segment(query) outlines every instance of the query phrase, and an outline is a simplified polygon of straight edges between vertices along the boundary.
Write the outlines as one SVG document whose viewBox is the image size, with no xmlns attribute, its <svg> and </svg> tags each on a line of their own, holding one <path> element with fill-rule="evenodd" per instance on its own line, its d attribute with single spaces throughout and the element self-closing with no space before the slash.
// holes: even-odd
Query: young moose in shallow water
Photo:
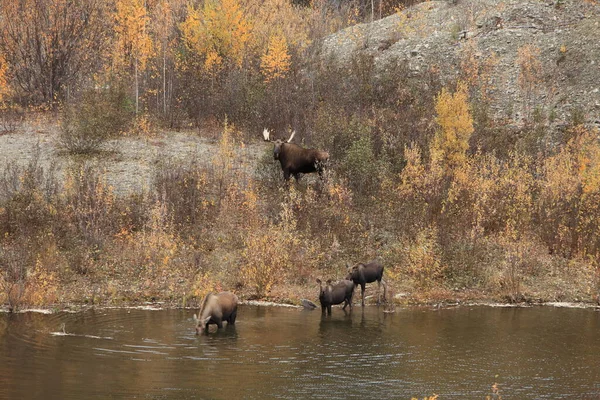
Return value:
<svg viewBox="0 0 600 400">
<path fill-rule="evenodd" d="M 345 303 L 342 309 L 345 310 L 349 304 L 352 310 L 352 298 L 355 285 L 352 281 L 347 280 L 343 280 L 333 285 L 331 284 L 331 280 L 327 281 L 325 286 L 323 287 L 321 280 L 317 278 L 316 282 L 320 285 L 319 294 L 319 298 L 321 305 L 323 314 L 327 311 L 330 316 L 331 314 L 331 306 L 337 304 Z"/>
<path fill-rule="evenodd" d="M 386 284 L 383 280 L 383 276 L 384 266 L 378 261 L 374 260 L 366 264 L 359 263 L 352 267 L 347 263 L 347 267 L 348 275 L 346 279 L 353 281 L 355 285 L 361 285 L 361 303 L 364 308 L 364 296 L 366 283 L 370 283 L 376 281 L 378 282 L 378 295 L 377 304 L 380 305 L 380 288 L 383 283 L 384 291 L 383 297 L 386 302 Z"/>
<path fill-rule="evenodd" d="M 236 295 L 230 292 L 222 292 L 217 294 L 209 293 L 204 299 L 200 310 L 198 316 L 194 315 L 194 318 L 196 322 L 196 334 L 199 334 L 203 331 L 208 334 L 208 328 L 210 324 L 216 324 L 219 329 L 223 328 L 223 321 L 227 321 L 228 325 L 234 325 L 236 320 L 238 299 Z"/>
</svg>

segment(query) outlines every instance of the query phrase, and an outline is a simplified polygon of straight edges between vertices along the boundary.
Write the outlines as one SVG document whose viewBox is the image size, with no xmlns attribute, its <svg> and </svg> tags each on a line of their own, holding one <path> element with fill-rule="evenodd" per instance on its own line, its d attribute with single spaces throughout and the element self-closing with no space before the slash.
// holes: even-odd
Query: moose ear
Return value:
<svg viewBox="0 0 600 400">
<path fill-rule="evenodd" d="M 287 143 L 290 143 L 294 137 L 295 135 L 295 131 L 296 130 L 292 131 L 290 138 L 287 141 Z"/>
<path fill-rule="evenodd" d="M 197 315 L 195 314 L 192 316 L 194 317 L 194 321 L 198 322 L 199 320 Z"/>
<path fill-rule="evenodd" d="M 212 316 L 208 316 L 204 321 L 205 325 L 206 324 L 210 321 L 211 317 Z"/>
<path fill-rule="evenodd" d="M 316 281 L 319 285 L 320 284 L 322 283 L 320 279 L 317 278 Z"/>
<path fill-rule="evenodd" d="M 270 133 L 268 129 L 266 128 L 264 128 L 263 132 L 263 136 L 265 141 L 270 141 Z"/>
<path fill-rule="evenodd" d="M 331 285 L 332 281 L 330 278 L 329 281 L 328 279 L 326 283 L 328 284 L 326 285 Z"/>
</svg>

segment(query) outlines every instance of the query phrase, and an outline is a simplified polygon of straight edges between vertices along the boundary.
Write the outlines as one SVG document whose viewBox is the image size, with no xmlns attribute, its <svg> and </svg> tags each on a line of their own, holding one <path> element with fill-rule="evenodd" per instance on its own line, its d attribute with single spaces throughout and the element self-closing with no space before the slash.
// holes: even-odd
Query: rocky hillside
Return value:
<svg viewBox="0 0 600 400">
<path fill-rule="evenodd" d="M 353 55 L 362 53 L 373 56 L 378 69 L 393 68 L 401 63 L 408 66 L 410 73 L 418 76 L 430 69 L 438 70 L 443 81 L 450 82 L 457 78 L 472 79 L 475 73 L 486 81 L 493 116 L 515 126 L 521 125 L 528 116 L 541 112 L 553 128 L 559 128 L 576 115 L 585 119 L 587 124 L 600 126 L 600 2 L 588 0 L 559 1 L 551 0 L 458 0 L 453 2 L 445 1 L 427 1 L 376 22 L 351 27 L 326 38 L 321 48 L 323 56 L 346 60 Z"/>
</svg>

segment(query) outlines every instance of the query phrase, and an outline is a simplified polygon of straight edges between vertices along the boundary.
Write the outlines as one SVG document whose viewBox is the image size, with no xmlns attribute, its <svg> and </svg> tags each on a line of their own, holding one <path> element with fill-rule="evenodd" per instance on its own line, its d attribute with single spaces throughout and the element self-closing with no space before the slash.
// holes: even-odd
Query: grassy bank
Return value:
<svg viewBox="0 0 600 400">
<path fill-rule="evenodd" d="M 209 291 L 234 290 L 243 299 L 258 299 L 297 304 L 302 297 L 317 301 L 316 278 L 342 279 L 347 265 L 376 258 L 383 260 L 390 298 L 401 304 L 477 301 L 598 301 L 596 197 L 599 192 L 595 179 L 598 146 L 591 131 L 578 127 L 566 148 L 541 161 L 515 155 L 505 160 L 478 153 L 466 154 L 461 162 L 451 166 L 414 148 L 407 149 L 406 165 L 399 173 L 371 155 L 359 138 L 344 158 L 336 160 L 322 181 L 309 175 L 286 185 L 266 143 L 262 154 L 248 154 L 250 136 L 225 123 L 208 134 L 215 139 L 209 152 L 202 151 L 202 160 L 167 160 L 156 154 L 149 186 L 125 195 L 106 182 L 106 170 L 97 166 L 104 153 L 79 158 L 55 151 L 55 158 L 68 164 L 59 174 L 52 164 L 42 163 L 34 151 L 28 163 L 9 162 L 0 177 L 0 263 L 0 302 L 11 308 L 73 304 L 125 305 L 160 300 L 174 306 L 196 305 Z M 239 168 L 243 157 L 255 160 Z M 376 285 L 370 286 L 367 294 L 375 294 Z"/>
</svg>

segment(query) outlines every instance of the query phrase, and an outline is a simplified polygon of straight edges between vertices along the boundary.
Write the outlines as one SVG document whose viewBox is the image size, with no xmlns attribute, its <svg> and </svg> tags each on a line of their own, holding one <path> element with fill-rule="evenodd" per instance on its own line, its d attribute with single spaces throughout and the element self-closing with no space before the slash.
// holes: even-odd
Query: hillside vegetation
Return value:
<svg viewBox="0 0 600 400">
<path fill-rule="evenodd" d="M 194 305 L 206 292 L 230 288 L 243 297 L 295 302 L 304 297 L 316 300 L 316 278 L 343 278 L 348 264 L 380 258 L 395 301 L 433 302 L 489 299 L 497 301 L 598 301 L 600 286 L 600 148 L 598 127 L 600 108 L 600 5 L 595 1 L 352 1 L 210 0 L 20 1 L 0 0 L 0 150 L 7 154 L 0 166 L 0 301 L 10 308 L 61 303 L 116 303 L 155 300 Z M 328 151 L 332 160 L 323 180 L 310 176 L 285 184 L 269 144 L 259 143 L 263 126 L 282 138 L 297 130 L 295 142 Z M 7 153 L 33 140 L 40 137 L 37 148 L 27 148 L 22 157 Z"/>
</svg>

